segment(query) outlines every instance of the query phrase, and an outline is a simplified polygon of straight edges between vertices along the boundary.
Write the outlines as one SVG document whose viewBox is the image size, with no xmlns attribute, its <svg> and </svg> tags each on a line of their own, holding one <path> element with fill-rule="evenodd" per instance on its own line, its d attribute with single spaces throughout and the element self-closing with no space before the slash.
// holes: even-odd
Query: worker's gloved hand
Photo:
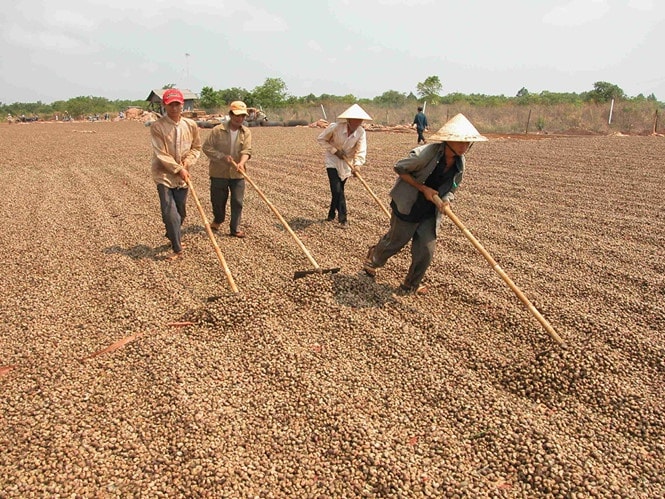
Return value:
<svg viewBox="0 0 665 499">
<path fill-rule="evenodd" d="M 344 153 L 342 150 L 338 150 L 334 153 L 339 159 L 343 159 L 345 158 Z"/>
</svg>

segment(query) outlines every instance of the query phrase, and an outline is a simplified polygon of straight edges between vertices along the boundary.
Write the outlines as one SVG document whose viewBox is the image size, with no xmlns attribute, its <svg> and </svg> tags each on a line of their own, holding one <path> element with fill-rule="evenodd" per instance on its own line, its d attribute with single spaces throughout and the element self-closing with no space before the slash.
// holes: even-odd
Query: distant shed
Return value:
<svg viewBox="0 0 665 499">
<path fill-rule="evenodd" d="M 162 100 L 162 96 L 166 89 L 152 89 L 146 100 L 149 102 L 148 109 L 164 116 L 165 111 Z M 185 102 L 184 101 L 183 111 L 193 111 L 195 101 L 198 100 L 198 96 L 190 90 L 186 89 L 179 89 L 183 94 Z"/>
</svg>

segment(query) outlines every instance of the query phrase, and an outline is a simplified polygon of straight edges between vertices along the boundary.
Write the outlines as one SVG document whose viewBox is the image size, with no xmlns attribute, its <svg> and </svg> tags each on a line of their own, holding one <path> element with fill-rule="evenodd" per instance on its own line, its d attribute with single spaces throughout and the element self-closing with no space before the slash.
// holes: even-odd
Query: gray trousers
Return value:
<svg viewBox="0 0 665 499">
<path fill-rule="evenodd" d="M 432 217 L 419 222 L 406 222 L 398 219 L 393 212 L 391 216 L 390 229 L 369 252 L 368 258 L 371 262 L 372 267 L 383 267 L 389 258 L 400 252 L 407 243 L 411 240 L 411 264 L 403 284 L 407 287 L 415 289 L 419 286 L 433 258 L 436 246 L 436 217 Z"/>
<path fill-rule="evenodd" d="M 157 188 L 160 201 L 160 206 L 162 217 L 166 230 L 166 235 L 171 243 L 173 251 L 176 253 L 182 252 L 181 239 L 181 226 L 186 216 L 186 204 L 188 188 L 170 188 L 161 184 L 157 184 Z"/>
</svg>

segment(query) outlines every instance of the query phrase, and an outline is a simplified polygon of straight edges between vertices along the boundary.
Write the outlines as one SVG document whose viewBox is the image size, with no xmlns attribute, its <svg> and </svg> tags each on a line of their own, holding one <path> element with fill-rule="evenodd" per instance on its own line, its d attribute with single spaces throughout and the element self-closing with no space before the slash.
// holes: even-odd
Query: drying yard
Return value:
<svg viewBox="0 0 665 499">
<path fill-rule="evenodd" d="M 322 267 L 342 270 L 294 279 L 294 272 L 312 269 L 311 263 L 260 196 L 247 185 L 244 216 L 245 239 L 228 237 L 228 224 L 215 236 L 240 292 L 233 294 L 192 198 L 184 228 L 185 258 L 169 262 L 156 189 L 150 177 L 149 129 L 139 122 L 2 124 L 0 130 L 5 195 L 0 205 L 1 311 L 0 356 L 0 497 L 48 497 L 661 497 L 665 496 L 665 138 L 653 136 L 525 137 L 496 137 L 473 146 L 453 210 L 567 344 L 559 346 L 451 220 L 444 219 L 435 259 L 426 276 L 429 292 L 421 297 L 396 292 L 409 264 L 408 250 L 391 259 L 373 281 L 360 270 L 367 250 L 387 230 L 388 218 L 356 178 L 346 184 L 350 228 L 325 222 L 329 193 L 316 127 L 254 127 L 254 154 L 247 171 Z M 415 133 L 368 132 L 368 163 L 362 176 L 383 203 L 395 177 L 391 165 L 417 143 Z M 210 217 L 206 156 L 191 171 L 198 196 Z"/>
</svg>

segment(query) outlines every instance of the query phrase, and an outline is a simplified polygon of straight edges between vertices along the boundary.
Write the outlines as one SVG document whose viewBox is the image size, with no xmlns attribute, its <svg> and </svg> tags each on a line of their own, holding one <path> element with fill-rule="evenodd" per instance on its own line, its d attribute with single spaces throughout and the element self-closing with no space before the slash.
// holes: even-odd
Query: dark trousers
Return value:
<svg viewBox="0 0 665 499">
<path fill-rule="evenodd" d="M 230 191 L 231 197 L 230 205 L 231 211 L 230 232 L 234 234 L 239 231 L 242 214 L 244 194 L 245 192 L 245 179 L 231 179 L 210 177 L 210 196 L 215 223 L 221 223 L 225 221 L 226 207 Z"/>
<path fill-rule="evenodd" d="M 182 252 L 181 239 L 181 226 L 186 216 L 186 203 L 188 192 L 188 188 L 170 188 L 159 183 L 157 186 L 160 202 L 161 215 L 166 229 L 166 235 L 171 243 L 173 251 L 176 253 Z"/>
<path fill-rule="evenodd" d="M 337 212 L 339 222 L 342 223 L 347 221 L 347 209 L 344 188 L 346 180 L 342 181 L 339 176 L 337 170 L 333 168 L 327 168 L 326 171 L 328 176 L 331 194 L 331 200 L 328 215 L 328 219 L 334 219 Z"/>
<path fill-rule="evenodd" d="M 418 143 L 419 145 L 421 141 L 425 144 L 424 129 L 420 128 L 417 128 L 418 139 Z"/>
</svg>

